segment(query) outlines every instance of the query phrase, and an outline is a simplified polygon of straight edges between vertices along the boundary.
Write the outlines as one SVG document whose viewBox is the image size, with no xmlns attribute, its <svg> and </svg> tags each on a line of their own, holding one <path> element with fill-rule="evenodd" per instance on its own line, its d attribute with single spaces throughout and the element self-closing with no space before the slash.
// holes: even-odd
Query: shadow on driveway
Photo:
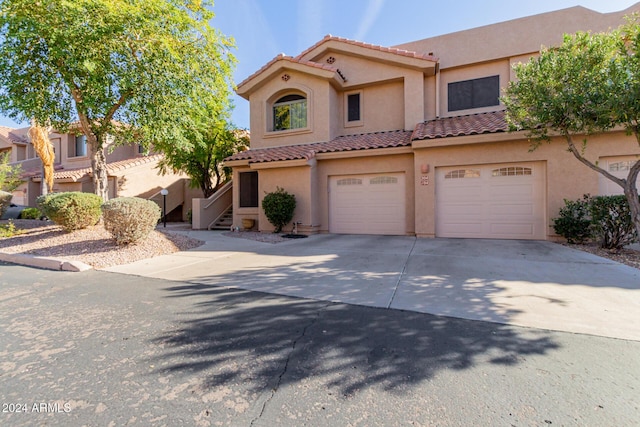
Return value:
<svg viewBox="0 0 640 427">
<path fill-rule="evenodd" d="M 154 339 L 154 343 L 165 350 L 149 363 L 160 367 L 163 373 L 181 371 L 206 373 L 209 377 L 203 378 L 211 388 L 240 383 L 251 383 L 255 394 L 268 389 L 276 390 L 284 384 L 303 383 L 308 378 L 321 379 L 328 387 L 336 389 L 345 396 L 375 385 L 390 391 L 403 389 L 432 378 L 442 369 L 464 370 L 481 363 L 513 365 L 526 355 L 544 354 L 559 347 L 544 331 L 518 330 L 502 325 L 462 320 L 394 310 L 375 309 L 316 301 L 303 300 L 197 284 L 166 288 L 167 298 L 194 298 L 193 311 L 186 313 L 180 327 Z"/>
</svg>

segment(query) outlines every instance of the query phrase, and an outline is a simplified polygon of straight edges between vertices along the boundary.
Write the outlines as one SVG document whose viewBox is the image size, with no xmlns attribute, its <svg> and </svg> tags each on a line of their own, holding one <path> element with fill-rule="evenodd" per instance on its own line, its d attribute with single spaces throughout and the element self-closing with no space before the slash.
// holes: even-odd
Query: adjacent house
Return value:
<svg viewBox="0 0 640 427">
<path fill-rule="evenodd" d="M 281 186 L 298 199 L 294 219 L 302 233 L 354 233 L 448 237 L 518 239 L 554 239 L 552 220 L 567 199 L 577 199 L 586 193 L 603 195 L 622 191 L 580 163 L 566 149 L 564 140 L 557 139 L 530 153 L 528 139 L 521 133 L 508 133 L 500 93 L 513 78 L 512 65 L 534 57 L 542 46 L 560 45 L 563 34 L 584 30 L 605 31 L 622 25 L 625 16 L 640 9 L 640 3 L 624 11 L 603 14 L 579 6 L 390 47 L 378 46 L 329 35 L 295 57 L 279 55 L 237 86 L 237 93 L 250 102 L 251 149 L 229 157 L 224 165 L 233 167 L 233 224 L 241 224 L 243 218 L 255 219 L 261 232 L 273 230 L 260 207 L 263 196 Z M 626 176 L 625 169 L 640 158 L 640 150 L 624 132 L 613 132 L 593 138 L 586 155 L 611 171 Z"/>
<path fill-rule="evenodd" d="M 199 197 L 198 193 L 191 192 L 188 188 L 185 175 L 175 174 L 159 175 L 157 165 L 160 158 L 159 154 L 147 155 L 139 144 L 128 144 L 106 149 L 106 156 L 110 198 L 128 196 L 151 198 L 164 188 L 170 188 L 169 211 L 179 206 L 184 208 L 182 213 L 186 216 L 186 211 L 190 206 L 191 197 Z M 52 132 L 49 136 L 55 151 L 53 192 L 71 191 L 93 192 L 90 148 L 87 144 L 85 136 L 81 134 Z M 10 151 L 12 164 L 21 164 L 23 183 L 14 193 L 13 203 L 21 205 L 35 206 L 37 197 L 41 194 L 42 164 L 35 152 L 28 135 L 29 127 L 15 129 L 0 126 L 0 150 Z"/>
</svg>

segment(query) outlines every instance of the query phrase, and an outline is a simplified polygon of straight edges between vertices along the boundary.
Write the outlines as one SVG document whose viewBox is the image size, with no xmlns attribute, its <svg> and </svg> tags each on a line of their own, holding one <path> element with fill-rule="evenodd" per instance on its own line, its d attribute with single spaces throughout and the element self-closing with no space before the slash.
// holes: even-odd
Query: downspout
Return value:
<svg viewBox="0 0 640 427">
<path fill-rule="evenodd" d="M 435 80 L 435 86 L 436 84 L 435 93 L 435 101 L 436 103 L 435 108 L 436 106 L 435 111 L 436 119 L 440 118 L 440 84 L 441 86 L 440 79 L 440 70 L 439 63 L 440 62 L 436 63 Z"/>
</svg>

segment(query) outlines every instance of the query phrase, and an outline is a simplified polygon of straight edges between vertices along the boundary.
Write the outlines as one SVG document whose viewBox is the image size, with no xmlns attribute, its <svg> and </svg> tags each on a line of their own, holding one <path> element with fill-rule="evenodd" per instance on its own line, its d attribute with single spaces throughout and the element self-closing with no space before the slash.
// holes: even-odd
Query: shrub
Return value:
<svg viewBox="0 0 640 427">
<path fill-rule="evenodd" d="M 78 192 L 64 192 L 62 193 L 53 193 L 38 197 L 37 202 L 39 209 L 50 219 L 55 223 L 61 226 L 65 231 L 69 232 L 97 224 L 101 215 L 100 207 L 103 201 L 101 197 L 95 194 Z"/>
<path fill-rule="evenodd" d="M 5 238 L 12 237 L 16 235 L 23 234 L 25 231 L 16 228 L 14 223 L 10 220 L 5 224 L 0 224 L 0 236 L 1 238 Z"/>
<path fill-rule="evenodd" d="M 286 192 L 286 191 L 278 186 L 276 191 L 271 193 L 266 194 L 262 202 L 262 207 L 269 222 L 275 226 L 275 232 L 279 233 L 285 225 L 289 223 L 292 219 L 296 204 L 295 196 Z"/>
<path fill-rule="evenodd" d="M 20 218 L 23 219 L 38 219 L 42 217 L 42 214 L 39 209 L 29 207 L 31 208 L 25 208 L 20 214 Z"/>
<path fill-rule="evenodd" d="M 0 190 L 0 218 L 5 213 L 7 209 L 10 205 L 12 197 L 13 197 L 12 193 Z"/>
<path fill-rule="evenodd" d="M 590 201 L 591 199 L 589 195 L 584 195 L 582 199 L 575 201 L 564 199 L 565 207 L 561 208 L 559 212 L 559 217 L 554 219 L 554 231 L 559 235 L 567 239 L 568 243 L 582 243 L 592 237 L 590 210 Z"/>
<path fill-rule="evenodd" d="M 609 249 L 618 249 L 635 241 L 637 237 L 636 232 L 631 216 L 628 202 L 625 195 L 616 195 L 614 196 L 601 196 L 595 197 L 590 201 L 591 225 L 593 232 L 601 247 Z"/>
<path fill-rule="evenodd" d="M 161 209 L 157 204 L 151 201 L 134 197 L 122 197 L 110 200 L 102 205 L 102 209 L 105 229 L 110 232 L 118 245 L 134 243 L 148 236 L 150 232 L 154 229 L 161 215 Z"/>
</svg>

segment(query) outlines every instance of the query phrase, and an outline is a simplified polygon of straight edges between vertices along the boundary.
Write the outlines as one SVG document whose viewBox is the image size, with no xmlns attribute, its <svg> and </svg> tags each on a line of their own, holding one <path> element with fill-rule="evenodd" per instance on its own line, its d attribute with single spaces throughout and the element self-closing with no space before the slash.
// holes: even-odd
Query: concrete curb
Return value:
<svg viewBox="0 0 640 427">
<path fill-rule="evenodd" d="M 93 269 L 89 265 L 79 261 L 75 261 L 63 260 L 51 257 L 36 256 L 25 254 L 12 254 L 0 252 L 0 261 L 2 261 L 39 268 L 60 271 L 79 272 Z"/>
</svg>

